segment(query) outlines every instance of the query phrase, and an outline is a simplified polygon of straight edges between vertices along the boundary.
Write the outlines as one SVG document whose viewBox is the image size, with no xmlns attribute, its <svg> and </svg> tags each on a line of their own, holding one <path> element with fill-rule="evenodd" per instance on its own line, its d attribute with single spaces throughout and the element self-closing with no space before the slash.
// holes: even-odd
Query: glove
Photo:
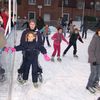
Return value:
<svg viewBox="0 0 100 100">
<path fill-rule="evenodd" d="M 91 63 L 94 65 L 97 65 L 97 63 L 95 62 Z"/>
<path fill-rule="evenodd" d="M 4 50 L 7 54 L 9 50 L 9 47 L 5 47 Z"/>
<path fill-rule="evenodd" d="M 50 57 L 46 54 L 44 54 L 44 58 L 46 61 L 50 61 Z"/>
<path fill-rule="evenodd" d="M 14 52 L 17 50 L 15 48 L 11 48 L 11 51 Z"/>
</svg>

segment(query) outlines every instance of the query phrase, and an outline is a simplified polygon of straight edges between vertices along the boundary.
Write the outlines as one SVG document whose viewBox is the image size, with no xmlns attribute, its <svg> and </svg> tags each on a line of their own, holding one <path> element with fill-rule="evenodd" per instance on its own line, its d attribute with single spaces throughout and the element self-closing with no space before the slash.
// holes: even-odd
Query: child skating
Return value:
<svg viewBox="0 0 100 100">
<path fill-rule="evenodd" d="M 60 55 L 61 51 L 61 44 L 62 40 L 66 42 L 68 45 L 68 42 L 63 35 L 63 30 L 60 26 L 59 28 L 58 26 L 57 31 L 51 38 L 54 42 L 53 41 L 54 52 L 53 50 L 51 61 L 54 61 L 54 58 L 57 52 L 57 60 L 60 61 L 61 61 Z"/>
<path fill-rule="evenodd" d="M 15 47 L 10 49 L 13 51 L 25 51 L 25 59 L 23 61 L 23 80 L 21 80 L 22 85 L 23 84 L 27 82 L 29 75 L 29 71 L 32 64 L 32 80 L 34 87 L 38 87 L 38 71 L 39 73 L 38 69 L 39 70 L 38 66 L 39 68 L 38 59 L 38 52 L 41 52 L 43 55 L 46 61 L 49 61 L 50 59 L 47 55 L 47 51 L 46 50 L 40 43 L 36 42 L 36 34 L 33 33 L 35 32 L 28 32 L 26 35 L 25 43 L 22 45 L 15 46 Z"/>
<path fill-rule="evenodd" d="M 76 55 L 77 51 L 77 38 L 80 42 L 84 43 L 83 42 L 79 34 L 79 30 L 76 28 L 75 27 L 74 31 L 70 36 L 69 43 L 68 47 L 64 50 L 63 55 L 64 57 L 65 55 L 72 45 L 74 49 L 73 51 L 73 55 L 74 57 L 78 57 L 78 55 Z"/>
</svg>

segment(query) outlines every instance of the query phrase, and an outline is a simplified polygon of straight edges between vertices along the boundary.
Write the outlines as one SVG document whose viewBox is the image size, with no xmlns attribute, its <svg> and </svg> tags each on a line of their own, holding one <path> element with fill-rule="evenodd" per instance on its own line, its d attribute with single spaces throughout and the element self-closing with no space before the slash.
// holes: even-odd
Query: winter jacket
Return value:
<svg viewBox="0 0 100 100">
<path fill-rule="evenodd" d="M 72 44 L 76 44 L 77 40 L 77 39 L 81 42 L 83 43 L 81 36 L 80 37 L 79 33 L 72 33 L 70 36 L 69 43 Z"/>
<path fill-rule="evenodd" d="M 0 29 L 0 49 L 4 47 L 5 47 L 6 43 L 6 38 L 4 36 L 4 30 L 1 26 Z"/>
<path fill-rule="evenodd" d="M 13 47 L 17 50 L 15 51 L 25 51 L 25 58 L 26 60 L 30 60 L 31 61 L 35 59 L 35 57 L 38 57 L 38 52 L 41 52 L 42 54 L 46 54 L 47 52 L 45 48 L 37 42 L 35 41 L 31 42 L 24 42 L 24 43 L 22 46 L 20 43 L 20 45 Z"/>
<path fill-rule="evenodd" d="M 55 33 L 51 38 L 53 41 L 54 39 L 54 44 L 56 45 L 60 45 L 60 44 L 62 40 L 66 42 L 68 45 L 68 41 L 64 38 L 63 34 L 59 33 Z"/>
<path fill-rule="evenodd" d="M 44 34 L 42 35 L 44 36 L 46 36 L 50 35 L 50 28 L 48 27 L 44 27 L 39 31 Z"/>
<path fill-rule="evenodd" d="M 90 63 L 97 62 L 95 63 L 100 64 L 100 36 L 99 36 L 95 34 L 92 39 L 88 48 L 88 56 L 89 54 L 88 62 Z"/>
<path fill-rule="evenodd" d="M 1 16 L 3 20 L 3 28 L 5 29 L 7 24 L 8 18 L 8 17 L 5 13 L 1 13 Z"/>
</svg>

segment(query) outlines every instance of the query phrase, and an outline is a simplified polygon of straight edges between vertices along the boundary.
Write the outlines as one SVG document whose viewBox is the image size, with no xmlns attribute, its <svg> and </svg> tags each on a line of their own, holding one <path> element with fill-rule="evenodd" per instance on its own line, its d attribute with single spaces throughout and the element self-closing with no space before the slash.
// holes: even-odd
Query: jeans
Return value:
<svg viewBox="0 0 100 100">
<path fill-rule="evenodd" d="M 98 65 L 96 65 L 90 64 L 91 72 L 88 80 L 87 87 L 93 87 L 95 85 L 96 81 L 99 81 L 100 75 L 100 64 Z"/>
</svg>

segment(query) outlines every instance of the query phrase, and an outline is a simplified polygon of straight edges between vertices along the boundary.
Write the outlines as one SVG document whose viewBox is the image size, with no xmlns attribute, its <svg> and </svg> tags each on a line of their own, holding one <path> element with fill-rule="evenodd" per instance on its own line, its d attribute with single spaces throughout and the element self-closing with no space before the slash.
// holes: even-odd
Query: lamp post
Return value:
<svg viewBox="0 0 100 100">
<path fill-rule="evenodd" d="M 96 7 L 95 2 L 91 1 L 93 2 L 90 2 L 91 7 L 94 13 L 93 14 L 95 17 L 96 13 L 95 7 L 96 9 L 95 5 Z"/>
<path fill-rule="evenodd" d="M 85 23 L 84 22 L 85 10 L 85 0 L 83 0 L 83 6 L 82 4 L 83 9 L 82 14 L 82 23 L 81 24 Z"/>
<path fill-rule="evenodd" d="M 63 7 L 64 1 L 62 0 L 62 18 L 63 16 Z"/>
<path fill-rule="evenodd" d="M 38 5 L 39 12 L 39 16 L 41 16 L 41 13 L 42 5 Z"/>
</svg>

